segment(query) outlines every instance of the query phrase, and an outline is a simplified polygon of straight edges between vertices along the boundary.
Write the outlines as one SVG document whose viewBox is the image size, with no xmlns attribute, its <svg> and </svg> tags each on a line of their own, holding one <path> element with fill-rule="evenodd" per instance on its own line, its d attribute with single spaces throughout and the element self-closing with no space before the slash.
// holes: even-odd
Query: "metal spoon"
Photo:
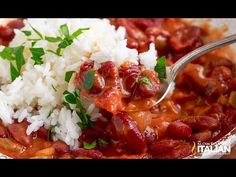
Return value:
<svg viewBox="0 0 236 177">
<path fill-rule="evenodd" d="M 197 58 L 203 55 L 221 47 L 223 47 L 236 42 L 236 34 L 234 34 L 229 36 L 215 42 L 210 43 L 198 48 L 179 59 L 177 62 L 170 67 L 170 73 L 169 73 L 167 78 L 161 84 L 161 91 L 158 96 L 157 99 L 157 100 L 153 106 L 154 106 L 162 101 L 171 91 L 174 86 L 174 81 L 179 72 L 182 71 L 185 66 L 192 61 Z"/>
</svg>

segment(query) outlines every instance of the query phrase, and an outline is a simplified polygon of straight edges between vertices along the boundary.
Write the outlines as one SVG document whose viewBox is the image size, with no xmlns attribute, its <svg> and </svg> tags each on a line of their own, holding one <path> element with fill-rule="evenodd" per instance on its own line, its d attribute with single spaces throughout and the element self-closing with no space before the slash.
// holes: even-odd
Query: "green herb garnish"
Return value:
<svg viewBox="0 0 236 177">
<path fill-rule="evenodd" d="M 45 40 L 49 41 L 47 42 L 52 42 L 53 43 L 62 41 L 62 38 L 60 37 L 51 37 L 45 36 Z"/>
<path fill-rule="evenodd" d="M 32 61 L 33 59 L 35 61 L 35 65 L 39 65 L 43 64 L 42 58 L 41 58 L 45 53 L 43 48 L 30 48 L 30 51 L 32 55 L 31 59 L 32 57 Z"/>
<path fill-rule="evenodd" d="M 98 144 L 101 146 L 103 146 L 108 144 L 108 142 L 101 138 L 98 139 Z"/>
<path fill-rule="evenodd" d="M 21 46 L 14 49 L 17 49 L 15 51 L 15 55 L 16 65 L 19 72 L 20 72 L 22 67 L 25 63 L 25 60 L 23 55 L 24 49 L 24 48 L 25 47 Z"/>
<path fill-rule="evenodd" d="M 76 31 L 71 35 L 73 39 L 77 38 L 79 35 L 83 33 L 83 31 L 88 30 L 90 29 L 88 28 L 81 28 Z"/>
<path fill-rule="evenodd" d="M 74 39 L 76 39 L 79 35 L 83 33 L 83 31 L 90 29 L 88 28 L 81 28 L 76 31 L 71 35 L 70 35 L 68 26 L 66 25 L 68 24 L 64 24 L 60 26 L 60 31 L 59 29 L 60 34 L 64 36 L 64 38 L 59 39 L 59 37 L 57 37 L 57 42 L 61 42 L 58 44 L 58 48 L 56 52 L 58 54 L 56 55 L 61 55 L 61 49 L 64 49 L 72 44 Z"/>
<path fill-rule="evenodd" d="M 63 93 L 63 95 L 72 94 L 68 91 L 66 89 Z"/>
<path fill-rule="evenodd" d="M 141 77 L 138 81 L 139 83 L 143 83 L 148 85 L 151 86 L 152 86 L 152 84 L 150 80 L 147 76 L 145 76 Z"/>
<path fill-rule="evenodd" d="M 77 89 L 72 93 L 66 90 L 65 90 L 63 94 L 65 98 L 63 105 L 67 107 L 67 108 L 71 110 L 70 104 L 71 104 L 75 105 L 77 110 L 76 111 L 77 114 L 80 119 L 80 120 L 77 124 L 82 130 L 87 129 L 85 128 L 91 127 L 93 123 L 90 119 L 90 117 L 86 112 L 85 108 L 83 107 L 81 102 L 79 98 L 79 93 L 80 93 L 79 89 Z"/>
<path fill-rule="evenodd" d="M 65 98 L 65 101 L 70 104 L 76 104 L 77 102 L 77 98 L 75 94 L 70 92 L 66 90 L 66 92 L 65 90 L 63 94 Z"/>
<path fill-rule="evenodd" d="M 65 98 L 66 102 L 72 104 L 76 104 L 77 100 L 75 96 L 73 95 L 75 94 L 69 94 L 65 96 Z"/>
<path fill-rule="evenodd" d="M 47 117 L 48 118 L 49 118 L 53 112 L 51 109 Z"/>
<path fill-rule="evenodd" d="M 78 97 L 80 94 L 80 89 L 76 88 L 78 89 L 75 89 L 75 95 Z"/>
<path fill-rule="evenodd" d="M 29 36 L 33 33 L 31 31 L 23 30 L 24 31 L 20 31 L 22 32 L 27 36 Z"/>
<path fill-rule="evenodd" d="M 3 59 L 7 60 L 11 62 L 10 66 L 11 78 L 13 82 L 20 74 L 22 66 L 25 64 L 25 60 L 23 54 L 24 50 L 24 46 L 21 46 L 17 47 L 5 47 L 0 53 L 0 57 Z M 14 66 L 13 61 L 15 61 L 16 67 Z"/>
<path fill-rule="evenodd" d="M 70 80 L 72 76 L 75 71 L 68 71 L 67 73 L 66 71 L 65 77 L 65 81 L 69 83 Z"/>
<path fill-rule="evenodd" d="M 69 30 L 67 24 L 64 24 L 60 26 L 60 31 L 65 37 L 69 37 Z"/>
<path fill-rule="evenodd" d="M 90 118 L 90 116 L 86 113 L 85 109 L 80 109 L 80 112 L 77 112 L 77 114 L 80 118 L 81 121 L 76 124 L 82 129 L 80 130 L 83 130 L 87 129 L 87 128 L 92 126 L 93 124 L 93 123 Z"/>
<path fill-rule="evenodd" d="M 155 70 L 158 74 L 158 78 L 159 78 L 161 79 L 166 78 L 166 58 L 167 57 L 164 56 L 160 57 L 157 61 L 155 68 Z"/>
<path fill-rule="evenodd" d="M 75 39 L 86 30 L 89 30 L 89 28 L 80 28 L 74 32 L 74 33 L 70 35 L 68 26 L 66 25 L 68 24 L 64 24 L 60 26 L 59 33 L 65 38 L 63 38 L 59 36 L 54 37 L 46 36 L 45 35 L 45 40 L 46 40 L 53 43 L 59 42 L 58 47 L 56 51 L 50 50 L 46 50 L 49 52 L 55 54 L 62 57 L 61 50 L 64 49 L 72 44 L 74 39 Z M 36 41 L 44 39 L 43 35 L 30 24 L 29 24 L 33 30 L 39 37 L 39 39 L 27 39 L 28 41 L 32 41 L 35 43 L 33 44 L 32 42 L 32 48 L 36 42 Z M 30 36 L 31 35 L 31 31 L 22 31 L 26 36 Z M 38 61 L 36 61 L 40 63 L 42 62 Z"/>
<path fill-rule="evenodd" d="M 57 89 L 55 88 L 53 84 L 51 85 L 54 91 L 57 92 Z"/>
<path fill-rule="evenodd" d="M 33 48 L 34 47 L 37 41 L 33 41 L 31 44 Z"/>
<path fill-rule="evenodd" d="M 27 41 L 33 41 L 34 42 L 42 40 L 40 39 L 36 39 L 28 38 Z"/>
<path fill-rule="evenodd" d="M 96 141 L 95 141 L 90 144 L 86 142 L 83 142 L 83 145 L 84 149 L 89 149 L 87 150 L 92 149 L 94 149 L 96 146 Z"/>
<path fill-rule="evenodd" d="M 58 56 L 62 56 L 61 52 L 61 48 L 59 48 L 61 47 L 57 48 L 56 53 Z"/>
<path fill-rule="evenodd" d="M 73 43 L 73 40 L 69 38 L 64 38 L 58 46 L 59 48 L 63 49 L 69 46 Z"/>
<path fill-rule="evenodd" d="M 68 103 L 64 101 L 63 102 L 62 104 L 63 104 L 67 109 L 72 110 L 69 103 Z"/>
<path fill-rule="evenodd" d="M 11 62 L 10 64 L 10 66 L 11 78 L 13 82 L 18 76 L 20 76 L 19 70 L 18 72 L 17 70 Z"/>
<path fill-rule="evenodd" d="M 93 86 L 94 78 L 95 74 L 95 70 L 89 70 L 86 75 L 85 80 L 84 87 L 86 90 L 90 90 Z"/>
<path fill-rule="evenodd" d="M 46 51 L 54 54 L 58 56 L 63 56 L 58 53 L 52 50 L 48 50 Z"/>
<path fill-rule="evenodd" d="M 5 47 L 0 53 L 0 55 L 2 58 L 10 61 L 11 60 L 15 60 L 15 49 L 10 47 Z"/>
<path fill-rule="evenodd" d="M 29 23 L 30 26 L 33 30 L 40 38 L 41 39 L 43 39 L 43 37 L 41 33 L 37 30 L 30 24 Z"/>
</svg>

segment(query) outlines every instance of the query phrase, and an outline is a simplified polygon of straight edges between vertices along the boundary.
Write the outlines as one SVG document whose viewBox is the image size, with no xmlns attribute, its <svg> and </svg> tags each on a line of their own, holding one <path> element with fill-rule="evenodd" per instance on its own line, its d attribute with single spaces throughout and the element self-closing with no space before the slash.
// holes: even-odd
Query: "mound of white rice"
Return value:
<svg viewBox="0 0 236 177">
<path fill-rule="evenodd" d="M 29 19 L 24 21 L 25 27 L 21 30 L 32 30 L 29 23 L 44 36 L 50 36 L 55 37 L 59 35 L 59 31 L 60 26 L 66 23 L 71 34 L 79 28 L 91 28 L 82 34 L 68 47 L 64 50 L 61 57 L 48 52 L 43 57 L 43 65 L 34 65 L 34 61 L 30 58 L 31 56 L 29 50 L 31 46 L 31 42 L 27 41 L 27 37 L 19 30 L 15 30 L 16 36 L 10 44 L 11 47 L 15 47 L 24 43 L 25 48 L 24 55 L 26 63 L 23 67 L 21 75 L 13 82 L 11 82 L 9 61 L 4 60 L 0 57 L 0 117 L 5 125 L 11 124 L 15 118 L 20 122 L 25 118 L 31 123 L 28 127 L 27 132 L 28 135 L 37 130 L 42 126 L 49 128 L 53 126 L 55 131 L 54 140 L 60 139 L 75 149 L 79 145 L 77 140 L 81 134 L 81 130 L 77 124 L 79 118 L 76 113 L 66 109 L 62 104 L 63 100 L 63 92 L 66 90 L 73 91 L 74 88 L 71 82 L 69 84 L 64 81 L 65 73 L 72 70 L 77 70 L 84 61 L 90 58 L 98 63 L 111 60 L 118 66 L 124 62 L 129 61 L 137 64 L 139 60 L 147 68 L 154 68 L 156 60 L 157 54 L 153 44 L 150 45 L 150 50 L 142 54 L 138 54 L 137 50 L 126 48 L 127 42 L 125 38 L 125 30 L 122 26 L 117 30 L 111 25 L 107 19 Z M 88 113 L 95 122 L 100 115 L 95 105 L 85 102 L 84 105 Z M 55 51 L 57 48 L 58 43 L 51 43 L 45 40 L 42 40 L 36 43 L 35 47 L 44 48 L 45 51 L 49 49 Z M 32 33 L 31 38 L 37 38 L 37 34 Z M 0 45 L 0 52 L 5 48 Z M 47 116 L 52 111 L 51 117 Z M 56 91 L 52 88 L 55 87 Z"/>
</svg>

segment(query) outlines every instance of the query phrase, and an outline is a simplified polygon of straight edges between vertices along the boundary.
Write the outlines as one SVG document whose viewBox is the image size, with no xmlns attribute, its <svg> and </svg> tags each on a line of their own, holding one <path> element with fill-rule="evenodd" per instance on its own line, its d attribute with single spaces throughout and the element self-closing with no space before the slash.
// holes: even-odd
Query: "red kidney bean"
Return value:
<svg viewBox="0 0 236 177">
<path fill-rule="evenodd" d="M 116 24 L 119 26 L 124 26 L 126 29 L 127 34 L 131 37 L 137 40 L 141 40 L 145 39 L 145 36 L 143 32 L 138 28 L 128 19 L 122 18 L 120 18 L 116 20 Z"/>
<path fill-rule="evenodd" d="M 207 112 L 207 114 L 221 113 L 223 112 L 223 106 L 221 104 L 217 103 L 213 103 L 210 108 Z"/>
<path fill-rule="evenodd" d="M 101 62 L 101 66 L 98 70 L 98 71 L 104 78 L 106 82 L 106 85 L 117 85 L 117 80 L 119 76 L 119 72 L 118 69 L 115 64 L 111 61 L 107 61 L 102 63 Z M 110 83 L 107 83 L 108 82 Z"/>
<path fill-rule="evenodd" d="M 208 129 L 214 131 L 219 129 L 220 127 L 219 121 L 216 119 L 212 117 L 208 116 L 189 116 L 183 119 L 184 124 L 185 123 L 192 127 L 195 130 L 201 130 Z"/>
<path fill-rule="evenodd" d="M 119 113 L 114 116 L 113 115 L 112 122 L 113 124 L 120 142 L 125 144 L 128 148 L 132 149 L 134 152 L 139 153 L 144 153 L 146 150 L 147 149 L 145 139 L 144 137 L 137 127 L 137 125 L 135 121 L 126 114 L 124 113 Z"/>
<path fill-rule="evenodd" d="M 152 22 L 149 18 L 148 20 L 140 18 L 139 20 L 134 20 L 133 22 L 135 25 L 136 26 L 143 31 L 147 30 L 145 29 L 151 26 L 153 26 L 153 20 Z"/>
<path fill-rule="evenodd" d="M 175 90 L 175 91 L 172 96 L 172 99 L 177 102 L 180 103 L 184 103 L 184 102 L 192 100 L 197 98 L 197 95 L 192 91 L 188 92 L 190 91 L 180 90 Z"/>
<path fill-rule="evenodd" d="M 30 125 L 30 121 L 29 123 L 28 121 L 25 117 L 25 120 L 24 118 L 21 124 L 24 126 L 29 126 Z"/>
<path fill-rule="evenodd" d="M 61 159 L 72 159 L 73 157 L 71 154 L 67 153 L 62 155 L 58 158 Z"/>
<path fill-rule="evenodd" d="M 150 42 L 154 42 L 158 47 L 158 53 L 160 48 L 159 47 L 158 40 L 156 37 L 159 36 L 165 37 L 169 34 L 168 31 L 163 28 L 164 19 L 110 19 L 111 23 L 112 24 L 116 26 L 116 27 L 123 26 L 126 28 L 127 34 L 126 38 L 128 39 L 127 46 L 130 48 L 134 48 L 138 50 L 140 52 L 148 51 Z"/>
<path fill-rule="evenodd" d="M 222 92 L 225 93 L 228 91 L 228 81 L 230 81 L 232 77 L 232 75 L 233 75 L 231 70 L 227 67 L 223 66 L 219 66 L 219 67 L 214 68 L 212 72 L 211 73 L 210 77 L 218 81 L 219 82 L 222 89 Z"/>
<path fill-rule="evenodd" d="M 193 141 L 206 142 L 211 140 L 212 138 L 212 131 L 208 130 L 203 130 L 203 131 L 196 133 L 191 136 L 191 138 Z"/>
<path fill-rule="evenodd" d="M 91 143 L 99 138 L 99 131 L 98 133 L 95 129 L 91 128 L 86 128 L 88 129 L 83 130 L 82 134 L 79 139 L 82 144 L 84 141 Z"/>
<path fill-rule="evenodd" d="M 100 151 L 96 150 L 88 150 L 81 148 L 79 148 L 71 151 L 73 155 L 77 156 L 77 158 L 89 158 L 96 159 L 100 159 L 104 156 L 103 155 Z"/>
<path fill-rule="evenodd" d="M 234 91 L 236 91 L 236 78 L 232 78 L 234 79 L 231 79 L 228 85 L 229 92 Z"/>
<path fill-rule="evenodd" d="M 163 29 L 164 28 L 156 27 L 148 27 L 145 32 L 145 34 L 147 34 L 149 36 L 156 36 L 154 37 L 159 36 L 160 36 L 160 35 L 164 37 L 165 37 L 165 38 L 170 36 L 169 32 Z"/>
<path fill-rule="evenodd" d="M 147 84 L 142 82 L 140 83 L 138 83 L 138 90 L 140 93 L 138 94 L 140 94 L 142 98 L 148 98 L 153 96 L 157 94 L 160 90 L 160 82 L 156 75 L 155 71 L 151 70 L 144 70 L 141 75 L 140 78 L 145 77 L 147 77 L 150 81 L 151 84 Z"/>
<path fill-rule="evenodd" d="M 104 90 L 105 85 L 105 81 L 103 77 L 96 71 L 94 77 L 93 84 L 92 88 L 88 91 L 93 94 L 97 94 L 101 92 L 102 92 L 103 88 Z"/>
<path fill-rule="evenodd" d="M 216 119 L 220 121 L 220 125 L 221 123 L 221 121 L 224 117 L 225 116 L 223 110 L 223 106 L 221 104 L 217 103 L 213 103 L 210 107 L 205 113 L 205 115 L 209 116 Z"/>
<path fill-rule="evenodd" d="M 139 54 L 140 53 L 147 51 L 149 48 L 150 41 L 148 39 L 145 39 L 137 41 L 139 42 L 139 46 L 137 50 L 138 50 Z"/>
<path fill-rule="evenodd" d="M 232 78 L 232 71 L 227 67 L 223 66 L 219 66 L 219 67 L 214 68 L 211 73 L 211 76 L 210 77 L 215 79 L 221 82 L 223 82 L 221 81 L 225 82 Z"/>
<path fill-rule="evenodd" d="M 156 157 L 156 158 L 165 159 L 181 159 L 188 156 L 192 154 L 192 146 L 189 144 L 182 144 L 178 146 L 177 146 L 173 149 L 170 151 L 166 153 L 161 154 L 157 156 Z"/>
<path fill-rule="evenodd" d="M 195 62 L 192 63 L 197 63 L 203 65 L 208 69 L 209 69 L 209 72 L 213 71 L 211 70 L 217 67 L 223 66 L 229 68 L 231 70 L 232 70 L 234 65 L 231 59 L 230 59 L 223 57 L 214 56 L 208 57 L 203 56 L 199 58 L 193 61 Z"/>
<path fill-rule="evenodd" d="M 148 19 L 142 18 L 138 18 L 140 19 L 134 19 L 133 22 L 137 27 L 143 31 L 144 31 L 149 27 L 159 27 L 159 28 L 161 27 L 161 23 L 163 23 L 163 19 L 158 19 L 152 18 Z"/>
<path fill-rule="evenodd" d="M 125 147 L 124 146 L 122 143 L 118 143 L 110 142 L 109 144 L 102 146 L 97 147 L 99 148 L 99 149 L 103 154 L 103 155 L 108 157 L 115 156 L 120 156 L 124 154 L 129 154 L 130 152 L 130 150 Z"/>
<path fill-rule="evenodd" d="M 133 90 L 135 86 L 137 79 L 141 73 L 141 70 L 139 66 L 134 64 L 129 64 L 131 65 L 126 66 L 128 65 L 122 65 L 119 70 L 119 74 L 122 79 L 124 87 L 124 89 L 131 93 Z"/>
<path fill-rule="evenodd" d="M 151 145 L 149 146 L 149 150 L 150 154 L 155 155 L 157 155 L 168 152 L 174 149 L 174 147 L 175 147 L 180 144 L 181 141 L 177 140 L 169 139 L 162 139 L 160 140 L 159 140 L 155 142 Z"/>
<path fill-rule="evenodd" d="M 13 29 L 20 29 L 24 27 L 23 19 L 18 19 L 10 21 L 7 25 L 8 26 Z"/>
<path fill-rule="evenodd" d="M 194 49 L 196 43 L 201 41 L 200 37 L 202 32 L 200 28 L 198 27 L 190 26 L 192 27 L 184 27 L 177 30 L 171 35 L 170 40 L 170 44 L 173 48 L 175 50 L 178 52 L 188 49 Z"/>
<path fill-rule="evenodd" d="M 236 110 L 234 109 L 228 109 L 225 114 L 227 115 L 225 116 L 229 118 L 228 119 L 232 120 L 232 123 L 235 124 L 236 122 Z"/>
<path fill-rule="evenodd" d="M 202 90 L 205 90 L 205 95 L 209 97 L 214 96 L 219 96 L 223 93 L 223 89 L 220 83 L 217 81 L 213 79 L 212 79 L 209 78 L 205 80 L 205 89 Z"/>
<path fill-rule="evenodd" d="M 154 128 L 147 127 L 143 133 L 143 134 L 145 138 L 146 142 L 148 145 L 151 144 L 158 139 L 158 137 L 156 133 L 153 129 Z"/>
<path fill-rule="evenodd" d="M 110 121 L 106 128 L 105 133 L 107 135 L 112 139 L 118 141 L 119 140 L 117 136 L 116 130 L 113 123 L 111 122 Z"/>
<path fill-rule="evenodd" d="M 224 129 L 228 127 L 233 124 L 236 124 L 236 110 L 231 108 L 228 108 L 225 113 L 225 116 L 220 120 L 221 122 L 221 128 Z"/>
<path fill-rule="evenodd" d="M 106 128 L 108 124 L 109 123 L 107 119 L 103 118 L 104 119 L 99 118 L 94 124 L 93 127 L 99 134 L 103 134 L 105 129 L 106 129 Z"/>
<path fill-rule="evenodd" d="M 81 66 L 79 72 L 77 72 L 74 79 L 74 83 L 75 87 L 79 88 L 83 88 L 84 83 L 85 83 L 87 73 L 92 69 L 93 69 L 94 65 L 94 61 L 85 61 Z M 95 71 L 93 82 L 93 86 L 92 87 L 89 91 L 89 93 L 95 94 L 99 94 L 104 89 L 105 85 L 105 81 L 103 77 L 98 71 Z"/>
<path fill-rule="evenodd" d="M 197 64 L 193 64 L 189 63 L 185 68 L 178 78 L 177 86 L 184 87 L 189 87 L 189 88 L 206 95 L 206 96 L 210 97 L 214 96 L 218 96 L 222 94 L 223 92 L 223 90 L 221 86 L 221 83 L 214 79 L 210 78 L 206 78 L 206 77 L 202 75 L 201 70 L 203 69 L 201 65 Z"/>
<path fill-rule="evenodd" d="M 139 44 L 138 41 L 128 36 L 127 39 L 127 47 L 128 47 L 132 49 L 138 49 L 139 48 Z"/>
<path fill-rule="evenodd" d="M 0 26 L 0 38 L 6 41 L 11 41 L 12 40 L 14 36 L 14 32 L 13 29 L 8 26 Z"/>
<path fill-rule="evenodd" d="M 211 68 L 215 68 L 219 66 L 224 66 L 229 68 L 232 69 L 234 64 L 233 64 L 232 60 L 229 59 L 224 57 L 219 57 L 217 58 L 212 58 L 208 59 L 209 63 Z"/>
<path fill-rule="evenodd" d="M 190 138 L 190 137 L 192 134 L 192 128 L 186 124 L 178 121 L 170 123 L 167 129 L 167 135 L 173 138 L 182 139 L 186 139 Z"/>
<path fill-rule="evenodd" d="M 53 143 L 52 147 L 55 148 L 55 151 L 60 154 L 64 154 L 69 152 L 69 146 L 63 142 L 61 141 L 57 141 L 53 142 Z"/>
<path fill-rule="evenodd" d="M 155 71 L 149 70 L 144 70 L 140 76 L 138 81 L 135 86 L 134 93 L 133 91 L 132 97 L 134 100 L 138 100 L 144 98 L 149 98 L 155 96 L 158 92 L 159 94 L 160 88 L 160 82 L 156 75 Z M 141 78 L 142 79 L 143 78 L 146 77 L 149 81 L 149 83 L 142 82 Z"/>
<path fill-rule="evenodd" d="M 112 118 L 113 114 L 104 109 L 100 109 L 99 112 L 100 113 L 102 114 L 102 117 L 103 115 L 106 119 L 110 120 Z"/>
<path fill-rule="evenodd" d="M 80 70 L 77 72 L 76 72 L 74 80 L 74 82 L 73 82 L 76 88 L 81 88 L 81 85 L 83 85 L 85 77 L 86 74 L 88 70 L 92 69 L 94 66 L 94 61 L 88 60 L 90 61 L 86 61 L 80 66 Z"/>
<path fill-rule="evenodd" d="M 150 154 L 148 154 L 144 153 L 146 154 L 141 154 L 135 155 L 125 154 L 118 156 L 112 156 L 108 158 L 117 159 L 151 159 L 152 158 Z"/>
<path fill-rule="evenodd" d="M 40 127 L 38 131 L 37 132 L 37 136 L 43 139 L 46 139 L 48 135 L 48 130 L 44 127 Z"/>
<path fill-rule="evenodd" d="M 6 136 L 6 132 L 4 127 L 0 125 L 0 138 L 5 138 Z"/>
<path fill-rule="evenodd" d="M 31 145 L 33 140 L 32 136 L 26 134 L 26 127 L 22 124 L 18 123 L 14 123 L 12 124 L 7 126 L 7 131 L 9 132 L 10 136 L 14 138 L 17 142 L 27 147 Z"/>
<path fill-rule="evenodd" d="M 93 68 L 94 66 L 94 61 L 90 60 L 88 60 L 84 62 L 80 67 L 80 72 L 82 73 L 87 71 Z"/>
<path fill-rule="evenodd" d="M 133 20 L 129 19 L 122 18 L 118 18 L 120 19 L 112 20 L 114 25 L 115 24 L 117 26 L 123 26 L 127 29 L 126 30 L 128 41 L 128 45 L 126 45 L 130 48 L 134 48 L 138 49 L 139 52 L 142 52 L 147 50 L 149 45 L 149 42 L 146 35 L 145 35 L 144 31 L 140 30 L 133 22 Z"/>
<path fill-rule="evenodd" d="M 199 76 L 202 68 L 202 66 L 198 64 L 194 64 L 190 63 L 189 64 L 188 63 L 181 73 L 178 75 L 177 79 L 177 83 L 176 83 L 178 87 L 181 87 L 186 88 L 186 86 L 189 86 L 191 89 L 191 86 L 189 82 L 193 82 L 191 83 L 195 86 L 199 86 L 196 88 L 202 88 L 203 86 L 202 87 L 203 82 L 203 78 Z"/>
</svg>

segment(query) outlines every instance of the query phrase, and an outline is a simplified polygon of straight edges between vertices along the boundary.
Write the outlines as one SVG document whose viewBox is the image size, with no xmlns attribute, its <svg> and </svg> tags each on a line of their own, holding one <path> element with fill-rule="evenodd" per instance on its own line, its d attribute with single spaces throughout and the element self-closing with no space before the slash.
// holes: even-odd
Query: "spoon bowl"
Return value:
<svg viewBox="0 0 236 177">
<path fill-rule="evenodd" d="M 186 65 L 195 59 L 216 49 L 232 44 L 236 42 L 236 34 L 234 34 L 214 42 L 210 43 L 198 48 L 187 54 L 181 58 L 174 64 L 170 67 L 170 70 L 167 78 L 161 83 L 160 88 L 160 92 L 156 98 L 156 102 L 150 107 L 153 107 L 158 104 L 172 92 L 174 88 L 175 83 L 175 79 L 177 75 L 181 72 Z"/>
</svg>

